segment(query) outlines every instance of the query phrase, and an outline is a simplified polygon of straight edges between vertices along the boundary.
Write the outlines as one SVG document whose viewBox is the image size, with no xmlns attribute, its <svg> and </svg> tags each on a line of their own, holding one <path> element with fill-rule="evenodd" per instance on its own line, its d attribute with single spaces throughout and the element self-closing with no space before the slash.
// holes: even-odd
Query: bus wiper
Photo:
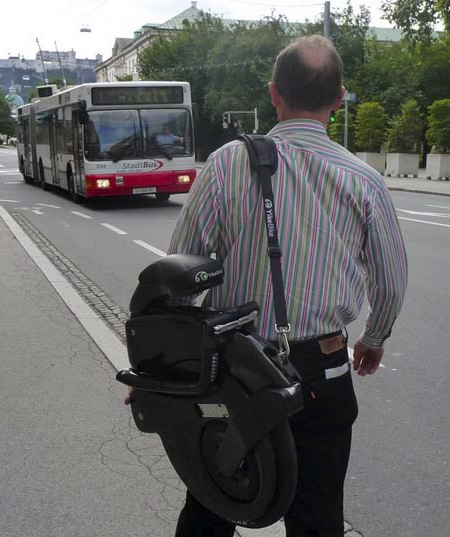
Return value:
<svg viewBox="0 0 450 537">
<path fill-rule="evenodd" d="M 126 138 L 115 144 L 111 147 L 109 152 L 112 160 L 112 162 L 117 162 L 122 159 L 126 157 L 136 157 L 136 149 L 135 138 L 133 134 L 131 137 Z"/>
</svg>

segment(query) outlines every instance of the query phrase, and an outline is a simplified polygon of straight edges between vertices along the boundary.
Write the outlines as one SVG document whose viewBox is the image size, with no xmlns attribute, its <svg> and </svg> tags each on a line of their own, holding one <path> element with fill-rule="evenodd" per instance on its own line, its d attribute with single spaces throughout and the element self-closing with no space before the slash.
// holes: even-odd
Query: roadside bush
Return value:
<svg viewBox="0 0 450 537">
<path fill-rule="evenodd" d="M 384 107 L 377 102 L 366 102 L 358 105 L 355 122 L 355 139 L 356 147 L 359 151 L 368 152 L 380 152 L 386 137 L 387 117 Z"/>
<path fill-rule="evenodd" d="M 387 143 L 388 151 L 394 153 L 419 153 L 420 149 L 420 144 L 422 140 L 424 123 L 417 101 L 410 99 L 403 104 L 400 114 L 395 116 L 388 121 L 388 130 Z"/>
<path fill-rule="evenodd" d="M 428 128 L 426 132 L 426 139 L 428 143 L 434 147 L 434 153 L 450 153 L 450 99 L 442 99 L 434 102 L 428 108 Z"/>
</svg>

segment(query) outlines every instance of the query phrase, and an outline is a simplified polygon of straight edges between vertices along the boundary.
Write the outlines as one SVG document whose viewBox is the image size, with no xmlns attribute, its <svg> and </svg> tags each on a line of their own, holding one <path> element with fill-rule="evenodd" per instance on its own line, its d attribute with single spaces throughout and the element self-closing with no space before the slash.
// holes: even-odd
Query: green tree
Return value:
<svg viewBox="0 0 450 537">
<path fill-rule="evenodd" d="M 2 95 L 0 95 L 0 133 L 8 136 L 12 136 L 15 131 L 15 125 L 14 120 L 11 116 L 11 110 L 6 98 Z"/>
<path fill-rule="evenodd" d="M 384 0 L 382 3 L 382 9 L 386 18 L 389 22 L 393 23 L 402 30 L 409 41 L 414 42 L 428 42 L 431 40 L 433 31 L 436 25 L 439 21 L 443 22 L 446 28 L 446 32 L 450 32 L 450 0 Z"/>
<path fill-rule="evenodd" d="M 402 112 L 389 120 L 387 144 L 389 152 L 410 153 L 418 153 L 420 148 L 420 143 L 423 136 L 423 128 L 424 124 L 418 104 L 414 99 L 409 99 L 402 107 Z"/>
<path fill-rule="evenodd" d="M 429 107 L 428 122 L 428 128 L 426 132 L 426 138 L 429 144 L 435 147 L 436 152 L 443 153 L 450 153 L 450 99 L 441 99 L 443 100 L 436 101 Z"/>
<path fill-rule="evenodd" d="M 193 102 L 195 104 L 194 115 L 197 151 L 197 158 L 204 158 L 214 149 L 229 139 L 230 131 L 222 129 L 222 115 L 225 111 L 236 110 L 253 111 L 257 106 L 261 131 L 268 130 L 277 120 L 268 96 L 267 84 L 270 79 L 272 66 L 278 52 L 289 41 L 284 28 L 283 19 L 266 19 L 249 27 L 241 24 L 226 27 L 221 19 L 215 18 L 207 14 L 202 14 L 198 20 L 193 23 L 185 22 L 182 30 L 170 39 L 161 38 L 139 55 L 138 68 L 141 79 L 185 80 L 190 82 Z M 253 130 L 253 115 L 233 115 L 242 130 Z"/>
<path fill-rule="evenodd" d="M 380 151 L 386 136 L 387 115 L 384 108 L 377 102 L 367 102 L 358 105 L 355 121 L 355 138 L 356 146 L 360 151 L 375 152 Z"/>
</svg>

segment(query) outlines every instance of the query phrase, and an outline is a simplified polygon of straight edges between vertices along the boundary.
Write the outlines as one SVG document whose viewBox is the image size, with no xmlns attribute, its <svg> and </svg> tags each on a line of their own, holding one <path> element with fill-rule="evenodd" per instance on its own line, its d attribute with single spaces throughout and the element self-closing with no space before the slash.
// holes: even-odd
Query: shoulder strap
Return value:
<svg viewBox="0 0 450 537">
<path fill-rule="evenodd" d="M 258 176 L 262 187 L 262 197 L 268 243 L 268 253 L 270 260 L 276 323 L 275 328 L 280 337 L 280 347 L 283 341 L 284 352 L 289 353 L 289 347 L 287 343 L 287 335 L 291 329 L 288 322 L 281 264 L 282 253 L 279 245 L 276 219 L 274 210 L 275 206 L 271 181 L 271 177 L 278 168 L 278 157 L 276 145 L 272 138 L 262 135 L 250 135 L 246 134 L 238 137 L 245 143 L 249 156 L 251 166 Z"/>
</svg>

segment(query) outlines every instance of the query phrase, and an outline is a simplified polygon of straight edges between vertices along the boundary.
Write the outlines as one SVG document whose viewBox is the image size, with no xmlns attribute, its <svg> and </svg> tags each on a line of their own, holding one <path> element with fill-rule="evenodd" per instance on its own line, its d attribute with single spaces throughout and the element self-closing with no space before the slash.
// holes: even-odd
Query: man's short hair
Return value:
<svg viewBox="0 0 450 537">
<path fill-rule="evenodd" d="M 316 112 L 328 106 L 332 105 L 339 96 L 342 84 L 343 68 L 342 61 L 332 42 L 328 39 L 319 35 L 300 37 L 280 52 L 275 62 L 272 79 L 276 85 L 280 95 L 288 106 L 293 110 L 306 110 Z"/>
</svg>

